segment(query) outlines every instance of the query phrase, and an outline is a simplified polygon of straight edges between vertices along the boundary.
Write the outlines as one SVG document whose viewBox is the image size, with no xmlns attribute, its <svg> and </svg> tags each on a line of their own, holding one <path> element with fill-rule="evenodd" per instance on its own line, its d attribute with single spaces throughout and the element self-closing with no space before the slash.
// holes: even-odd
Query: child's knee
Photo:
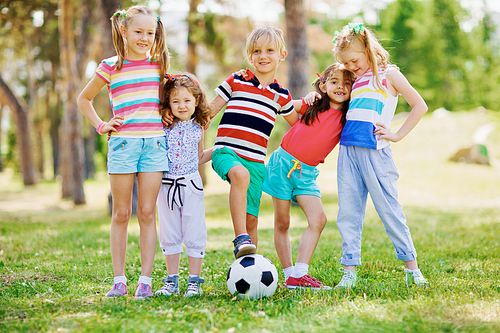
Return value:
<svg viewBox="0 0 500 333">
<path fill-rule="evenodd" d="M 286 218 L 282 218 L 275 220 L 275 222 L 274 229 L 280 233 L 288 232 L 290 225 L 290 218 L 288 217 Z"/>
<path fill-rule="evenodd" d="M 241 166 L 236 166 L 232 168 L 231 168 L 228 174 L 228 177 L 231 183 L 231 185 L 239 185 L 237 184 L 245 185 L 246 183 L 247 187 L 250 182 L 250 174 L 248 170 L 245 167 Z"/>
<path fill-rule="evenodd" d="M 310 221 L 311 226 L 321 232 L 324 228 L 326 226 L 327 220 L 326 216 L 325 214 L 321 214 L 319 215 Z"/>
<path fill-rule="evenodd" d="M 146 221 L 155 220 L 156 212 L 156 206 L 154 205 L 146 205 L 142 206 L 138 206 L 137 209 L 137 215 L 138 219 L 140 222 L 145 220 Z"/>
<path fill-rule="evenodd" d="M 114 223 L 119 224 L 127 224 L 130 219 L 132 212 L 131 208 L 121 207 L 117 207 L 119 208 L 114 207 L 112 213 L 112 218 Z"/>
<path fill-rule="evenodd" d="M 257 230 L 258 224 L 258 217 L 255 216 L 247 213 L 246 226 L 248 232 Z"/>
</svg>

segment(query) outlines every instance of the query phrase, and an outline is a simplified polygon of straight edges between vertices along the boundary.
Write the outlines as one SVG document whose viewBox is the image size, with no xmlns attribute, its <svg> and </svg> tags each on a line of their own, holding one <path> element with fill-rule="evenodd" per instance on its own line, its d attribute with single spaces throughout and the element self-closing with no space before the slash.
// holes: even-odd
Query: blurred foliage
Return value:
<svg viewBox="0 0 500 333">
<path fill-rule="evenodd" d="M 467 110 L 482 106 L 488 109 L 498 110 L 500 95 L 496 93 L 500 86 L 500 59 L 497 40 L 493 39 L 496 27 L 492 19 L 492 13 L 485 12 L 483 17 L 470 32 L 461 27 L 471 19 L 471 14 L 461 8 L 459 0 L 395 0 L 379 13 L 379 24 L 368 25 L 375 33 L 384 47 L 390 52 L 392 63 L 396 64 L 414 87 L 426 101 L 431 111 L 442 106 L 448 110 Z M 318 24 L 333 37 L 334 31 L 339 30 L 353 18 L 346 20 L 332 20 L 327 17 L 321 18 L 315 16 L 309 23 Z M 327 66 L 330 58 L 323 53 L 312 53 L 322 69 Z M 401 98 L 398 112 L 411 110 L 409 105 Z M 356 18 L 362 17 L 362 12 Z"/>
</svg>

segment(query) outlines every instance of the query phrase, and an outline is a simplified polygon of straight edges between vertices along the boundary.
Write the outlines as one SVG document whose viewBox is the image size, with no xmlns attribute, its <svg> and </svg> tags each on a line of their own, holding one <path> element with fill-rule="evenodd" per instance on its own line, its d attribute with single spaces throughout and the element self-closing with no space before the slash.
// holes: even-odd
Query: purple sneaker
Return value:
<svg viewBox="0 0 500 333">
<path fill-rule="evenodd" d="M 109 298 L 115 297 L 119 297 L 127 295 L 127 287 L 124 283 L 120 282 L 115 284 L 114 284 L 113 288 L 106 294 L 106 297 L 111 297 Z"/>
<path fill-rule="evenodd" d="M 140 283 L 137 287 L 135 294 L 135 297 L 138 298 L 148 298 L 153 296 L 152 289 L 150 285 L 144 283 Z"/>
</svg>

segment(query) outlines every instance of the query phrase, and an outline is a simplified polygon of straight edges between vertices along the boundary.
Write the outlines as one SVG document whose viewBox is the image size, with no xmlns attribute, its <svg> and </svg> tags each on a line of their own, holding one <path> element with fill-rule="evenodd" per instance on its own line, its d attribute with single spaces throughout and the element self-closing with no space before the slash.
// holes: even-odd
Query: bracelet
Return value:
<svg viewBox="0 0 500 333">
<path fill-rule="evenodd" d="M 101 132 L 102 128 L 106 123 L 107 122 L 102 121 L 98 126 L 96 129 L 96 132 L 101 135 L 106 134 Z"/>
</svg>

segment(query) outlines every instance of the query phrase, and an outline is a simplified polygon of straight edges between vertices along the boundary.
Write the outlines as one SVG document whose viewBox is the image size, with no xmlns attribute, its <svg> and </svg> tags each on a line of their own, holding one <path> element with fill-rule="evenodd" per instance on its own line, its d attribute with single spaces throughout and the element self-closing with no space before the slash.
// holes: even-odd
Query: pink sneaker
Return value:
<svg viewBox="0 0 500 333">
<path fill-rule="evenodd" d="M 127 295 L 127 287 L 124 283 L 120 282 L 115 284 L 114 284 L 113 288 L 106 294 L 106 297 L 111 297 L 109 298 L 115 297 L 119 297 Z"/>
<path fill-rule="evenodd" d="M 321 289 L 326 290 L 331 290 L 332 288 L 328 286 L 323 285 L 323 283 L 319 281 L 315 278 L 310 276 L 311 275 L 306 274 L 300 278 L 295 278 L 291 276 L 288 278 L 285 284 L 287 289 L 308 289 L 317 290 Z"/>
<path fill-rule="evenodd" d="M 138 298 L 146 298 L 153 297 L 152 289 L 150 285 L 144 283 L 140 283 L 137 287 L 135 294 L 135 297 Z"/>
</svg>

